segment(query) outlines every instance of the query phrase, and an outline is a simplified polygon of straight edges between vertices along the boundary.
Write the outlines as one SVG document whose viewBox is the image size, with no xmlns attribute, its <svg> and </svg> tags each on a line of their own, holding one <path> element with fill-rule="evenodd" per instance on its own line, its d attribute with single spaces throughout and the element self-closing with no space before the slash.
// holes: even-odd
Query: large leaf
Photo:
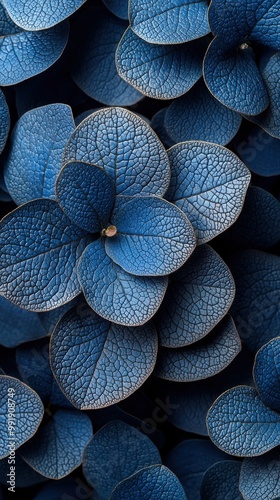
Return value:
<svg viewBox="0 0 280 500">
<path fill-rule="evenodd" d="M 207 1 L 203 0 L 198 0 L 194 2 L 191 0 L 169 0 L 163 3 L 159 0 L 156 0 L 151 4 L 149 0 L 130 0 L 129 5 L 129 17 L 132 30 L 140 37 L 150 43 L 165 44 L 173 44 L 186 42 L 201 37 L 210 31 L 207 14 L 208 8 Z"/>
<path fill-rule="evenodd" d="M 190 220 L 194 228 L 199 243 L 205 243 L 228 228 L 237 218 L 242 208 L 246 192 L 250 179 L 250 173 L 246 166 L 232 152 L 221 146 L 210 143 L 194 141 L 177 144 L 168 150 L 168 154 L 171 166 L 171 181 L 167 194 L 167 198 L 183 210 Z"/>
<path fill-rule="evenodd" d="M 279 498 L 280 494 L 280 471 L 279 448 L 271 451 L 262 456 L 253 458 L 246 458 L 242 463 L 239 484 L 240 490 L 243 496 L 247 500 L 266 500 L 270 498 L 273 499 Z"/>
<path fill-rule="evenodd" d="M 192 226 L 183 212 L 174 205 L 160 198 L 152 196 L 146 197 L 135 197 L 118 207 L 112 216 L 111 221 L 117 229 L 117 234 L 111 238 L 106 238 L 105 243 L 106 252 L 111 259 L 129 273 L 140 276 L 157 276 L 166 275 L 178 269 L 188 258 L 194 250 L 196 242 Z"/>
<path fill-rule="evenodd" d="M 162 301 L 167 288 L 168 278 L 164 276 L 151 277 L 149 276 L 136 276 L 128 273 L 112 261 L 105 252 L 104 242 L 99 239 L 88 245 L 80 258 L 77 271 L 79 280 L 86 299 L 91 308 L 101 316 L 113 322 L 129 326 L 135 326 L 143 324 L 151 318 L 158 309 Z"/>
<path fill-rule="evenodd" d="M 116 64 L 118 72 L 124 80 L 144 94 L 149 97 L 160 99 L 169 99 L 177 97 L 188 91 L 202 75 L 202 61 L 206 47 L 205 40 L 176 45 L 165 45 L 151 44 L 138 37 L 129 27 L 125 32 L 118 46 L 116 53 Z"/>
<path fill-rule="evenodd" d="M 205 473 L 201 487 L 201 500 L 242 500 L 243 498 L 239 490 L 239 478 L 241 466 L 241 462 L 237 461 L 223 460 L 225 461 L 218 462 L 209 468 Z"/>
<path fill-rule="evenodd" d="M 208 378 L 218 373 L 228 366 L 241 350 L 241 343 L 233 321 L 228 314 L 214 329 L 206 338 L 190 346 L 176 349 L 171 349 L 163 347 L 159 350 L 159 354 L 157 364 L 155 370 L 156 375 L 164 379 L 181 382 L 188 382 Z"/>
<path fill-rule="evenodd" d="M 169 285 L 162 306 L 155 318 L 155 322 L 161 345 L 167 347 L 181 347 L 195 342 L 199 340 L 212 330 L 228 311 L 232 303 L 235 292 L 235 285 L 229 269 L 217 253 L 208 244 L 197 247 L 187 262 L 175 273 L 171 275 Z"/>
<path fill-rule="evenodd" d="M 238 386 L 223 393 L 214 403 L 208 412 L 207 423 L 210 438 L 216 445 L 227 453 L 236 456 L 243 456 L 247 457 L 260 455 L 266 452 L 280 444 L 280 415 L 268 408 L 262 401 L 254 388 L 245 386 Z"/>
<path fill-rule="evenodd" d="M 131 500 L 133 497 L 133 500 L 171 500 L 187 500 L 182 486 L 178 479 L 167 467 L 159 465 L 149 467 L 144 468 L 123 481 L 113 490 L 110 500 Z"/>
<path fill-rule="evenodd" d="M 58 324 L 52 336 L 50 349 L 51 357 L 51 366 L 59 385 L 73 405 L 81 409 L 95 409 L 108 406 L 127 397 L 143 384 L 154 368 L 157 351 L 157 342 L 156 333 L 150 324 L 135 328 L 115 325 L 99 317 L 89 308 L 85 306 L 82 308 L 78 307 L 68 312 Z"/>
<path fill-rule="evenodd" d="M 21 453 L 22 458 L 36 471 L 46 477 L 53 479 L 59 479 L 67 475 L 81 464 L 84 450 L 92 437 L 92 427 L 90 419 L 87 415 L 75 410 L 57 410 L 52 416 L 51 420 L 46 424 L 41 426 L 38 432 L 31 441 L 22 448 Z"/>
<path fill-rule="evenodd" d="M 1 250 L 0 267 L 0 275 L 1 281 L 0 290 L 3 295 L 17 305 L 26 309 L 36 311 L 41 311 L 57 307 L 69 301 L 80 293 L 80 288 L 76 272 L 76 262 L 89 240 L 87 233 L 73 224 L 71 222 L 54 200 L 44 199 L 29 202 L 7 215 L 0 223 L 0 246 Z"/>
<path fill-rule="evenodd" d="M 137 115 L 127 110 L 115 107 L 117 108 L 102 109 L 92 114 L 79 125 L 71 137 L 65 150 L 64 163 L 71 161 L 81 161 L 98 165 L 103 168 L 110 177 L 114 180 L 116 193 L 129 196 L 140 195 L 163 195 L 168 187 L 170 179 L 170 169 L 166 151 L 156 135 L 147 123 Z"/>
<path fill-rule="evenodd" d="M 109 498 L 112 491 L 123 479 L 127 478 L 142 468 L 161 463 L 161 457 L 156 447 L 149 438 L 132 427 L 120 421 L 114 420 L 103 427 L 95 434 L 85 451 L 83 461 L 83 466 L 84 474 L 89 484 L 104 498 Z"/>
<path fill-rule="evenodd" d="M 5 165 L 4 175 L 6 186 L 14 201 L 19 205 L 37 198 L 55 198 L 55 181 L 62 165 L 62 156 L 64 148 L 75 127 L 72 112 L 70 107 L 64 104 L 52 104 L 34 109 L 24 114 L 18 121 L 13 131 L 11 139 L 12 143 Z"/>
<path fill-rule="evenodd" d="M 4 375 L 0 375 L 0 426 L 1 430 L 0 453 L 0 458 L 4 458 L 10 455 L 15 450 L 32 437 L 36 432 L 43 417 L 44 409 L 42 402 L 36 392 L 19 380 L 15 378 Z"/>
<path fill-rule="evenodd" d="M 266 344 L 260 349 L 256 355 L 253 374 L 259 394 L 265 404 L 275 411 L 280 412 L 280 337 L 277 337 Z"/>
</svg>

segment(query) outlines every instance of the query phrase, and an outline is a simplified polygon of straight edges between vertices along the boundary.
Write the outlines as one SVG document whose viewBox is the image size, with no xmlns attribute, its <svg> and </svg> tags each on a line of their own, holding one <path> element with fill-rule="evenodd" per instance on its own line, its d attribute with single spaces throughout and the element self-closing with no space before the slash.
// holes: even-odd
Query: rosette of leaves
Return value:
<svg viewBox="0 0 280 500">
<path fill-rule="evenodd" d="M 158 376 L 172 380 L 196 380 L 213 375 L 227 366 L 240 350 L 240 341 L 231 318 L 225 316 L 233 300 L 234 285 L 230 272 L 222 260 L 206 243 L 233 223 L 241 211 L 250 176 L 248 169 L 233 153 L 221 146 L 197 141 L 178 144 L 166 151 L 156 135 L 144 120 L 131 112 L 121 108 L 102 109 L 90 115 L 71 133 L 72 121 L 67 105 L 51 105 L 22 115 L 16 127 L 11 150 L 5 168 L 5 175 L 14 198 L 24 204 L 3 219 L 0 227 L 1 253 L 0 291 L 8 300 L 29 311 L 38 312 L 52 310 L 67 303 L 83 292 L 87 304 L 82 302 L 68 311 L 58 323 L 52 335 L 50 352 L 52 368 L 59 385 L 69 400 L 78 408 L 100 408 L 124 399 L 141 385 L 154 369 L 158 348 L 157 330 L 160 338 L 161 350 L 156 371 Z M 63 129 L 58 126 L 60 112 L 66 113 L 69 125 Z M 194 360 L 206 359 L 198 371 L 192 369 Z M 27 188 L 22 192 L 21 182 L 13 182 L 14 174 L 18 180 L 23 178 Z M 155 325 L 150 320 L 163 304 Z M 22 153 L 27 157 L 25 167 L 18 160 Z M 167 300 L 163 303 L 169 276 L 170 284 Z M 30 136 L 30 120 L 38 131 Z M 42 130 L 48 130 L 46 143 L 42 142 Z M 49 126 L 53 122 L 54 138 Z M 57 167 L 61 158 L 62 168 Z M 201 246 L 195 250 L 196 242 Z M 37 154 L 29 155 L 35 149 Z"/>
</svg>

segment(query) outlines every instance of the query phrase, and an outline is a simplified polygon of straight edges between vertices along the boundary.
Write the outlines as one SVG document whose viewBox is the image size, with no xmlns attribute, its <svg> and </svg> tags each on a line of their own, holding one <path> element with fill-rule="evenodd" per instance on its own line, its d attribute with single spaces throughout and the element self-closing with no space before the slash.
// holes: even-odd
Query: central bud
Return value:
<svg viewBox="0 0 280 500">
<path fill-rule="evenodd" d="M 117 230 L 116 226 L 112 225 L 111 225 L 106 228 L 108 229 L 102 229 L 102 233 L 101 231 L 102 236 L 112 237 L 116 235 L 117 231 Z"/>
</svg>

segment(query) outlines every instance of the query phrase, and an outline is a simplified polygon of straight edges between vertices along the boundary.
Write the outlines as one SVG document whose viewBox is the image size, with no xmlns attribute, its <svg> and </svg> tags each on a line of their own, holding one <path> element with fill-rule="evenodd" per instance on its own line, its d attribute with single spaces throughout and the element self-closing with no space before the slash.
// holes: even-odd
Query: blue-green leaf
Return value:
<svg viewBox="0 0 280 500">
<path fill-rule="evenodd" d="M 280 497 L 280 471 L 279 448 L 277 448 L 262 456 L 253 458 L 247 458 L 243 460 L 240 474 L 239 485 L 240 490 L 243 496 L 247 500 L 262 500 L 275 499 Z"/>
<path fill-rule="evenodd" d="M 224 460 L 225 461 L 218 462 L 209 468 L 205 473 L 201 487 L 201 500 L 242 500 L 243 498 L 239 490 L 239 476 L 242 463 L 240 461 Z"/>
<path fill-rule="evenodd" d="M 265 344 L 256 354 L 253 373 L 258 392 L 264 403 L 275 411 L 280 412 L 280 341 L 280 337 L 278 337 Z"/>
</svg>

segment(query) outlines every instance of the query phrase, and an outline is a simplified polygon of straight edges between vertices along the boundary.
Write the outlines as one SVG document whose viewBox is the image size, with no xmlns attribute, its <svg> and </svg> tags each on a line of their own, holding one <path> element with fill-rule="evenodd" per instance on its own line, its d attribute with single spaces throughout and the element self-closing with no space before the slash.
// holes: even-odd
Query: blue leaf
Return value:
<svg viewBox="0 0 280 500">
<path fill-rule="evenodd" d="M 151 122 L 151 126 L 158 136 L 163 144 L 168 148 L 174 145 L 176 143 L 169 136 L 166 130 L 164 122 L 165 120 L 166 108 L 164 108 L 157 112 L 152 118 Z"/>
<path fill-rule="evenodd" d="M 80 161 L 95 164 L 104 169 L 109 176 L 114 180 L 116 193 L 129 196 L 138 195 L 163 195 L 168 187 L 170 179 L 170 168 L 166 151 L 156 135 L 151 128 L 142 118 L 127 110 L 118 107 L 114 108 L 102 109 L 92 114 L 79 125 L 69 141 L 65 150 L 64 163 L 71 161 Z"/>
<path fill-rule="evenodd" d="M 88 499 L 93 500 L 105 500 L 96 498 L 92 495 L 91 497 L 92 490 L 86 484 L 84 480 L 81 480 L 79 476 L 70 475 L 65 478 L 58 480 L 52 481 L 48 481 L 39 491 L 38 490 L 32 499 L 33 500 L 84 500 Z"/>
<path fill-rule="evenodd" d="M 280 412 L 280 376 L 279 372 L 280 368 L 280 337 L 277 337 L 266 344 L 260 349 L 256 355 L 253 374 L 259 394 L 265 404 L 275 411 Z"/>
<path fill-rule="evenodd" d="M 55 181 L 62 164 L 62 156 L 64 148 L 75 127 L 72 112 L 70 107 L 64 104 L 51 104 L 46 106 L 34 109 L 24 114 L 18 121 L 13 131 L 11 139 L 12 143 L 5 165 L 4 176 L 6 185 L 9 192 L 16 204 L 20 205 L 33 199 L 40 198 L 55 198 Z"/>
<path fill-rule="evenodd" d="M 225 460 L 215 464 L 207 470 L 202 481 L 201 492 L 201 500 L 242 500 L 243 498 L 239 490 L 239 476 L 242 463 L 239 461 Z"/>
<path fill-rule="evenodd" d="M 229 261 L 229 266 L 232 272 L 236 285 L 236 296 L 231 311 L 232 316 L 235 321 L 238 331 L 243 341 L 251 351 L 255 352 L 271 339 L 279 335 L 280 301 L 280 289 L 279 285 L 280 267 L 280 257 L 255 250 L 246 250 L 233 255 Z"/>
<path fill-rule="evenodd" d="M 102 427 L 95 435 L 85 450 L 83 462 L 83 468 L 84 474 L 88 482 L 102 497 L 109 498 L 112 491 L 123 479 L 127 478 L 142 468 L 161 463 L 161 457 L 156 447 L 148 437 L 132 427 L 120 421 L 115 420 Z"/>
<path fill-rule="evenodd" d="M 143 324 L 153 316 L 159 307 L 162 301 L 167 288 L 168 278 L 163 276 L 156 277 L 140 276 L 135 276 L 128 273 L 115 263 L 106 255 L 104 243 L 99 239 L 87 246 L 80 259 L 77 270 L 80 283 L 86 299 L 91 308 L 104 318 L 117 323 L 129 326 L 135 326 Z"/>
<path fill-rule="evenodd" d="M 178 349 L 173 349 L 162 347 L 159 351 L 158 361 L 155 370 L 155 375 L 164 379 L 181 382 L 188 382 L 208 378 L 218 373 L 228 366 L 241 350 L 241 342 L 232 319 L 228 314 L 214 329 L 206 338 L 190 346 Z"/>
<path fill-rule="evenodd" d="M 0 344 L 6 347 L 13 348 L 20 344 L 46 336 L 46 332 L 37 313 L 24 310 L 16 306 L 3 297 L 0 297 Z"/>
<path fill-rule="evenodd" d="M 11 471 L 10 467 L 11 465 L 16 467 L 15 482 L 15 490 L 18 488 L 26 488 L 46 481 L 46 478 L 39 474 L 30 467 L 21 457 L 17 450 L 14 457 L 10 459 L 4 459 L 0 460 L 0 483 L 7 487 L 7 478 L 9 478 L 8 473 L 9 475 Z M 2 500 L 1 494 L 0 499 Z"/>
<path fill-rule="evenodd" d="M 239 114 L 231 110 L 224 106 L 211 95 L 207 89 L 201 78 L 185 95 L 173 101 L 167 109 L 165 116 L 165 124 L 166 130 L 170 137 L 176 142 L 180 142 L 192 140 L 196 140 L 212 142 L 223 145 L 227 144 L 236 134 L 240 126 L 242 118 Z"/>
<path fill-rule="evenodd" d="M 40 73 L 50 67 L 61 55 L 66 45 L 68 38 L 69 26 L 67 22 L 58 25 L 50 29 L 36 32 L 24 31 L 12 22 L 2 4 L 0 4 L 1 29 L 0 48 L 2 56 L 0 66 L 0 85 L 4 86 L 16 84 L 31 77 Z"/>
<path fill-rule="evenodd" d="M 209 33 L 210 29 L 207 16 L 208 8 L 207 1 L 203 0 L 194 1 L 190 0 L 170 0 L 164 3 L 159 0 L 153 1 L 152 5 L 149 0 L 130 0 L 129 5 L 129 17 L 132 30 L 140 37 L 148 42 L 158 44 L 174 44 L 186 42 L 203 36 Z"/>
<path fill-rule="evenodd" d="M 266 452 L 280 444 L 280 415 L 279 415 L 264 405 L 257 392 L 254 388 L 245 386 L 238 386 L 223 393 L 214 403 L 210 409 L 207 416 L 207 424 L 210 437 L 214 444 L 229 454 L 236 456 L 247 456 L 247 457 L 260 455 Z"/>
<path fill-rule="evenodd" d="M 35 31 L 49 28 L 59 23 L 68 17 L 80 7 L 86 0 L 73 0 L 66 2 L 58 0 L 33 0 L 31 4 L 28 0 L 22 0 L 19 2 L 16 0 L 3 0 L 3 3 L 14 23 L 25 30 Z"/>
<path fill-rule="evenodd" d="M 48 478 L 55 479 L 59 479 L 67 475 L 79 466 L 82 462 L 83 453 L 92 436 L 92 427 L 90 418 L 86 414 L 73 410 L 57 410 L 53 415 L 51 420 L 46 424 L 41 426 L 38 432 L 34 437 L 21 451 L 21 456 L 34 470 Z"/>
<path fill-rule="evenodd" d="M 36 311 L 41 311 L 57 307 L 69 301 L 81 292 L 76 272 L 76 262 L 90 239 L 86 232 L 72 224 L 68 218 L 54 200 L 44 199 L 31 201 L 10 213 L 1 221 L 0 228 L 1 233 L 0 244 L 1 251 L 0 268 L 1 283 L 0 290 L 3 295 L 17 305 L 26 309 Z"/>
<path fill-rule="evenodd" d="M 239 487 L 243 497 L 249 500 L 262 500 L 275 499 L 280 497 L 280 471 L 279 448 L 269 452 L 262 456 L 254 458 L 247 458 L 243 460 L 241 470 L 239 482 Z"/>
<path fill-rule="evenodd" d="M 52 336 L 50 350 L 52 370 L 62 390 L 73 405 L 81 409 L 95 409 L 108 406 L 127 397 L 143 384 L 154 368 L 157 352 L 157 338 L 153 326 L 148 324 L 137 328 L 125 327 L 110 323 L 96 315 L 90 308 L 84 306 L 69 311 L 58 324 Z"/>
<path fill-rule="evenodd" d="M 197 247 L 187 262 L 175 273 L 171 275 L 169 285 L 162 306 L 155 318 L 156 327 L 161 345 L 167 347 L 182 347 L 195 342 L 199 340 L 212 330 L 228 311 L 233 301 L 235 293 L 235 285 L 229 269 L 217 253 L 208 244 Z"/>
<path fill-rule="evenodd" d="M 160 465 L 155 465 L 140 470 L 136 473 L 121 482 L 113 491 L 110 500 L 131 500 L 133 497 L 133 500 L 187 500 L 182 486 L 178 479 L 167 467 Z"/>
<path fill-rule="evenodd" d="M 116 61 L 117 71 L 124 80 L 144 94 L 149 97 L 160 99 L 169 99 L 177 97 L 188 91 L 202 75 L 202 62 L 206 46 L 204 39 L 184 44 L 174 45 L 165 45 L 151 44 L 141 39 L 129 27 L 125 32 L 118 46 L 116 53 Z"/>
<path fill-rule="evenodd" d="M 80 303 L 82 299 L 82 292 L 72 300 L 65 304 L 52 310 L 39 313 L 39 317 L 42 324 L 45 330 L 47 335 L 50 336 L 58 322 L 67 311 Z"/>
<path fill-rule="evenodd" d="M 210 440 L 194 439 L 182 441 L 169 452 L 165 462 L 168 468 L 177 476 L 184 488 L 189 500 L 196 500 L 200 498 L 200 487 L 205 471 L 213 464 L 221 460 L 225 460 L 228 456 L 220 450 L 214 446 Z"/>
<path fill-rule="evenodd" d="M 0 436 L 0 458 L 4 458 L 10 455 L 18 448 L 35 434 L 43 417 L 44 409 L 42 402 L 36 392 L 19 380 L 15 378 L 4 375 L 0 375 L 0 427 L 1 431 Z"/>
<path fill-rule="evenodd" d="M 68 217 L 78 226 L 83 229 L 92 233 L 97 233 L 101 231 L 102 227 L 108 225 L 110 213 L 113 207 L 115 194 L 113 181 L 104 170 L 97 166 L 79 162 L 73 162 L 65 165 L 58 176 L 56 184 L 56 193 L 57 199 L 61 207 Z"/>
<path fill-rule="evenodd" d="M 192 226 L 183 212 L 174 205 L 160 198 L 152 196 L 146 197 L 142 196 L 132 198 L 117 209 L 111 218 L 112 224 L 118 229 L 114 238 L 105 238 L 105 246 L 106 252 L 111 259 L 129 273 L 141 276 L 155 276 L 166 275 L 178 269 L 188 258 L 194 250 L 196 242 Z"/>
<path fill-rule="evenodd" d="M 9 110 L 4 93 L 0 89 L 0 116 L 1 120 L 0 131 L 0 153 L 2 152 L 5 146 L 7 139 L 10 127 L 10 115 Z"/>
<path fill-rule="evenodd" d="M 127 20 L 128 18 L 128 0 L 122 0 L 121 2 L 118 0 L 103 0 L 103 2 L 108 9 L 119 18 Z"/>
<path fill-rule="evenodd" d="M 104 104 L 111 105 L 129 106 L 134 104 L 143 98 L 143 94 L 124 81 L 119 75 L 116 68 L 115 57 L 115 52 L 118 44 L 127 26 L 127 22 L 121 20 L 113 16 L 104 10 L 94 8 L 91 10 L 87 10 L 76 25 L 73 40 L 74 54 L 73 52 L 74 63 L 71 73 L 75 82 L 83 92 L 92 98 Z"/>
<path fill-rule="evenodd" d="M 250 181 L 250 173 L 246 166 L 232 152 L 221 146 L 209 143 L 194 141 L 178 144 L 169 149 L 168 154 L 171 166 L 171 180 L 166 198 L 175 203 L 189 218 L 194 228 L 199 243 L 205 243 L 225 230 L 236 220 L 242 208 L 247 188 Z"/>
</svg>

